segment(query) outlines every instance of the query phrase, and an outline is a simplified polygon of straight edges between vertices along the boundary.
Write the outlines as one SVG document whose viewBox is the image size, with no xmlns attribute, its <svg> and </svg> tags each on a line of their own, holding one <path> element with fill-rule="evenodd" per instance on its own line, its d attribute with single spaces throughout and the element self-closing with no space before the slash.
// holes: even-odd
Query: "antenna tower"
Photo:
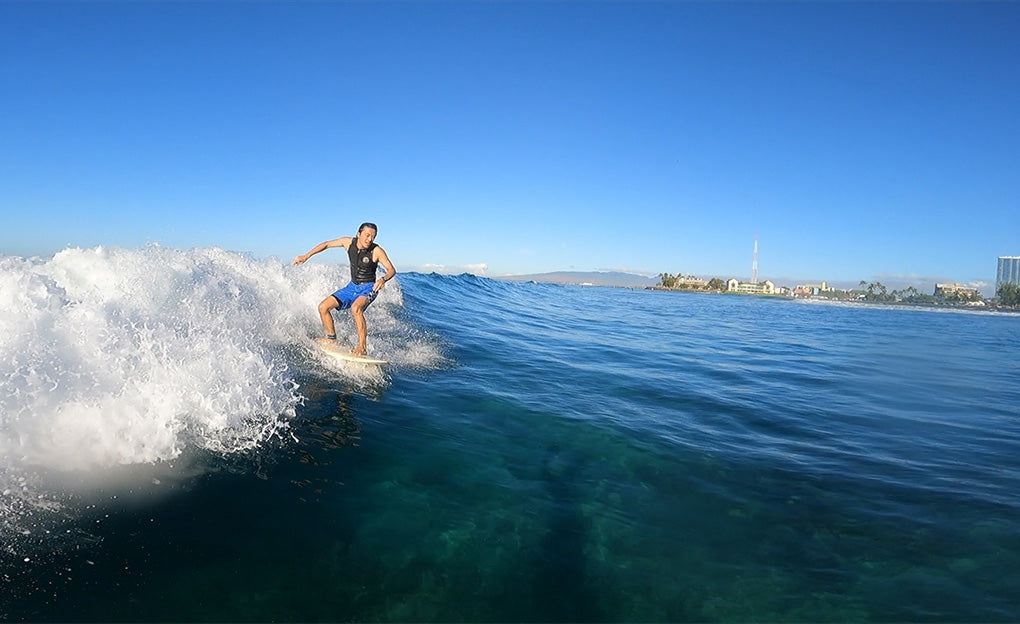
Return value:
<svg viewBox="0 0 1020 624">
<path fill-rule="evenodd" d="M 756 234 L 755 236 L 753 257 L 752 268 L 752 272 L 751 281 L 753 285 L 758 283 L 757 275 L 758 271 L 758 235 Z"/>
</svg>

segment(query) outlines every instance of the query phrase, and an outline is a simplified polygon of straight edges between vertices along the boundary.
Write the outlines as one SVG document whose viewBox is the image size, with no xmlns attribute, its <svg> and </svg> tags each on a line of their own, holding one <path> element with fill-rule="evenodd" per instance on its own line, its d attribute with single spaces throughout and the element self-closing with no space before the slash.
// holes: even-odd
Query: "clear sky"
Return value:
<svg viewBox="0 0 1020 624">
<path fill-rule="evenodd" d="M 322 240 L 353 234 L 360 221 L 376 221 L 381 243 L 399 269 L 503 274 L 606 269 L 749 278 L 755 234 L 759 237 L 759 277 L 895 281 L 896 275 L 993 282 L 997 255 L 1020 255 L 1020 2 L 239 2 L 37 2 L 1 0 L 0 13 L 0 254 L 44 257 L 68 246 L 215 246 L 288 260 Z"/>
</svg>

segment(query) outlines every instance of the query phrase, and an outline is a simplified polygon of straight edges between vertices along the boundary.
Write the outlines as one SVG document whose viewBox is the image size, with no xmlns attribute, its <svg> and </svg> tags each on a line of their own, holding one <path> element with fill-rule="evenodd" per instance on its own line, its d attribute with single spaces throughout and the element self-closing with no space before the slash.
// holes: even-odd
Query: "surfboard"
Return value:
<svg viewBox="0 0 1020 624">
<path fill-rule="evenodd" d="M 383 365 L 389 363 L 385 360 L 359 355 L 351 353 L 349 348 L 343 346 L 337 345 L 335 341 L 317 340 L 316 345 L 325 354 L 337 360 L 345 362 L 352 362 L 371 365 Z"/>
</svg>

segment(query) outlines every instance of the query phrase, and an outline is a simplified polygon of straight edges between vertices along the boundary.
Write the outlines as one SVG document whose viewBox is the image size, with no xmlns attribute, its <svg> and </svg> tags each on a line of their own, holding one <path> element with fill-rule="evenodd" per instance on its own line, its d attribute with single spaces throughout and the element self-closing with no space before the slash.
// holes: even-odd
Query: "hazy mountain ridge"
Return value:
<svg viewBox="0 0 1020 624">
<path fill-rule="evenodd" d="M 659 283 L 659 277 L 649 277 L 631 273 L 607 271 L 558 271 L 553 272 L 534 274 L 501 276 L 495 279 L 515 281 L 530 281 L 548 283 L 575 284 L 588 284 L 602 286 L 641 287 L 653 286 Z"/>
</svg>

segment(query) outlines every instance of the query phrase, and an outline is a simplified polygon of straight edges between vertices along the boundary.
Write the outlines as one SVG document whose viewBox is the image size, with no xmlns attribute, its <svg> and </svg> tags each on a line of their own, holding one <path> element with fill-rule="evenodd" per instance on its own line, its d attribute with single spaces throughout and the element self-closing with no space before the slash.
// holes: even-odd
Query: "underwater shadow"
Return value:
<svg viewBox="0 0 1020 624">
<path fill-rule="evenodd" d="M 551 509 L 547 522 L 547 532 L 540 542 L 535 564 L 532 614 L 537 621 L 562 622 L 587 622 L 606 621 L 606 615 L 598 606 L 598 594 L 592 586 L 588 572 L 587 559 L 584 553 L 584 540 L 588 527 L 580 506 L 581 499 L 578 478 L 582 465 L 581 457 L 577 453 L 563 452 L 554 447 L 548 453 L 543 463 L 541 472 Z"/>
</svg>

